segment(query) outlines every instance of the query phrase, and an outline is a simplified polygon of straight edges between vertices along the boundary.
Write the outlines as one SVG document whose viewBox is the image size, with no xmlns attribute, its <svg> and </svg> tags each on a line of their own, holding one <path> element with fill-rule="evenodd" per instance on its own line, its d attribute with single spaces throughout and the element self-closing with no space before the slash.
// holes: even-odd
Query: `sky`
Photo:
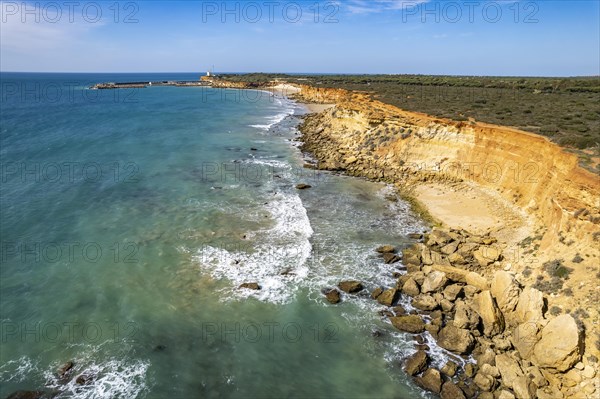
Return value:
<svg viewBox="0 0 600 399">
<path fill-rule="evenodd" d="M 354 73 L 522 76 L 569 76 L 600 75 L 600 0 L 475 1 L 401 0 L 342 0 L 174 1 L 0 1 L 1 14 L 0 37 L 0 70 L 27 72 L 200 72 L 214 68 L 218 72 Z"/>
</svg>

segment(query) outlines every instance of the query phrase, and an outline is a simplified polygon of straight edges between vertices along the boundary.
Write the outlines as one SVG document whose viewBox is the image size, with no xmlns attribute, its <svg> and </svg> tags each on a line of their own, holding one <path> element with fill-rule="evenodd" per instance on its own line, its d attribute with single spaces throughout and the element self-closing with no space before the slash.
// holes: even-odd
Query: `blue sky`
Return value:
<svg viewBox="0 0 600 399">
<path fill-rule="evenodd" d="M 242 1 L 79 1 L 74 5 L 61 1 L 22 2 L 1 0 L 2 20 L 0 30 L 0 71 L 94 72 L 202 72 L 214 64 L 217 71 L 230 72 L 416 73 L 423 74 L 553 76 L 600 75 L 600 0 L 479 1 L 393 0 L 296 1 L 278 0 Z"/>
</svg>

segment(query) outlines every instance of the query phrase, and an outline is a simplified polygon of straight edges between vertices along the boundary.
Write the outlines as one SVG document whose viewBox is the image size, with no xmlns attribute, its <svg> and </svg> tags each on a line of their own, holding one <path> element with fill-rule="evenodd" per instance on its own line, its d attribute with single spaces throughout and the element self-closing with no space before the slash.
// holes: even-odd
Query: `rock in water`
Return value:
<svg viewBox="0 0 600 399">
<path fill-rule="evenodd" d="M 387 306 L 392 306 L 393 304 L 396 300 L 398 296 L 398 290 L 394 288 L 392 288 L 382 292 L 377 298 L 377 301 L 381 304 Z"/>
<path fill-rule="evenodd" d="M 372 299 L 376 299 L 384 292 L 383 288 L 379 287 L 378 287 L 371 293 L 371 297 Z"/>
<path fill-rule="evenodd" d="M 341 301 L 340 292 L 336 289 L 332 289 L 328 291 L 327 291 L 325 295 L 328 302 L 330 302 L 332 304 L 336 304 L 340 302 Z"/>
<path fill-rule="evenodd" d="M 415 378 L 416 383 L 425 389 L 438 394 L 441 392 L 442 381 L 441 376 L 438 370 L 430 368 L 425 371 L 421 377 Z"/>
<path fill-rule="evenodd" d="M 473 347 L 475 341 L 471 333 L 467 330 L 457 328 L 451 325 L 448 325 L 443 328 L 440 331 L 437 338 L 438 345 L 445 349 L 461 354 L 467 354 Z"/>
<path fill-rule="evenodd" d="M 388 253 L 395 253 L 396 251 L 395 247 L 391 245 L 385 245 L 378 247 L 376 250 L 376 252 L 383 254 Z"/>
<path fill-rule="evenodd" d="M 343 291 L 347 293 L 356 293 L 360 291 L 364 288 L 361 282 L 357 281 L 350 280 L 348 281 L 343 281 L 338 284 L 338 287 Z"/>
<path fill-rule="evenodd" d="M 384 262 L 387 264 L 393 264 L 398 262 L 402 259 L 401 258 L 393 253 L 384 253 L 383 256 Z"/>
<path fill-rule="evenodd" d="M 413 297 L 414 297 L 420 294 L 420 290 L 415 280 L 411 277 L 406 281 L 402 287 L 402 292 L 406 295 Z"/>
<path fill-rule="evenodd" d="M 421 372 L 425 369 L 428 360 L 428 356 L 426 352 L 422 350 L 420 350 L 408 358 L 406 360 L 404 364 L 404 370 L 408 375 L 413 376 Z"/>
<path fill-rule="evenodd" d="M 258 283 L 254 282 L 250 283 L 244 283 L 242 284 L 237 288 L 241 289 L 261 290 L 261 286 Z"/>
<path fill-rule="evenodd" d="M 572 316 L 565 314 L 552 319 L 543 329 L 541 334 L 542 338 L 534 347 L 533 361 L 537 366 L 542 367 L 552 368 L 563 372 L 567 370 L 580 360 L 581 356 L 580 349 L 580 343 L 581 339 L 578 327 Z"/>
<path fill-rule="evenodd" d="M 74 366 L 74 362 L 70 361 L 61 366 L 58 370 L 58 374 L 59 378 L 64 378 L 68 376 L 68 374 L 70 374 Z"/>
<path fill-rule="evenodd" d="M 297 184 L 295 189 L 302 190 L 308 189 L 313 187 L 307 184 Z"/>
<path fill-rule="evenodd" d="M 405 332 L 416 333 L 422 333 L 425 329 L 425 324 L 423 320 L 420 316 L 416 315 L 410 315 L 406 316 L 402 316 L 390 317 L 390 320 L 394 327 L 400 330 Z"/>
</svg>

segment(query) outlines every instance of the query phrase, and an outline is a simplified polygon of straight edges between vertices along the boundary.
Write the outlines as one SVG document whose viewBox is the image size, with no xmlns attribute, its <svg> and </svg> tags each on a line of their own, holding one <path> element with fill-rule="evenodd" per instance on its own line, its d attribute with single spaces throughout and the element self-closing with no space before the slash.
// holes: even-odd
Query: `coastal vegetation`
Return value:
<svg viewBox="0 0 600 399">
<path fill-rule="evenodd" d="M 589 170 L 600 171 L 600 77 L 547 78 L 529 77 L 436 76 L 420 75 L 296 75 L 274 74 L 237 74 L 225 76 L 228 81 L 263 85 L 278 79 L 291 83 L 305 84 L 317 87 L 338 88 L 362 92 L 381 102 L 396 106 L 402 109 L 460 121 L 472 120 L 512 127 L 544 136 L 578 154 L 581 165 Z"/>
</svg>

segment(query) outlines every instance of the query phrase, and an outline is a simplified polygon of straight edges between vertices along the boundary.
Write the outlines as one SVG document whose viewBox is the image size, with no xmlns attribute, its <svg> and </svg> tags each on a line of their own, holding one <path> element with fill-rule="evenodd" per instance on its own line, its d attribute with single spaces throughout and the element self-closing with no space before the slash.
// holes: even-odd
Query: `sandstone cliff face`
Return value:
<svg viewBox="0 0 600 399">
<path fill-rule="evenodd" d="M 546 250 L 558 245 L 562 235 L 568 234 L 582 250 L 597 245 L 600 239 L 600 184 L 599 177 L 579 167 L 577 157 L 565 151 L 543 137 L 509 128 L 474 122 L 458 122 L 433 118 L 427 115 L 403 111 L 395 107 L 372 100 L 363 94 L 334 89 L 325 89 L 302 86 L 301 101 L 324 103 L 333 102 L 338 105 L 322 113 L 308 116 L 302 132 L 308 137 L 306 149 L 313 153 L 326 169 L 345 169 L 351 174 L 383 179 L 387 181 L 409 183 L 419 181 L 471 181 L 480 186 L 496 190 L 505 198 L 534 216 L 545 229 L 540 250 Z"/>
</svg>

